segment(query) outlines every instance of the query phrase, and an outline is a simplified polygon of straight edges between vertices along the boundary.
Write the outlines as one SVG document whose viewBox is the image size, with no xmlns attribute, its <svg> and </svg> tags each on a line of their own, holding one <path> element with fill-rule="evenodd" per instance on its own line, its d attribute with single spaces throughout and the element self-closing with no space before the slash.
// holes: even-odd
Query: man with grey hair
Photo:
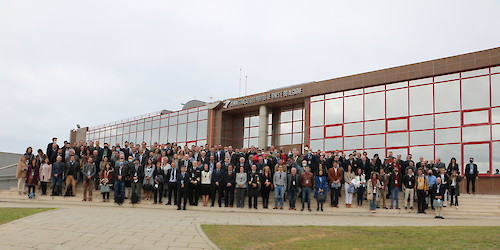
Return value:
<svg viewBox="0 0 500 250">
<path fill-rule="evenodd" d="M 92 191 L 94 184 L 94 180 L 96 173 L 96 167 L 93 161 L 93 157 L 89 157 L 87 161 L 84 165 L 82 169 L 83 179 L 83 197 L 82 201 L 92 201 Z M 88 196 L 87 198 L 87 194 L 88 192 Z"/>
<path fill-rule="evenodd" d="M 51 171 L 52 179 L 52 192 L 51 196 L 60 196 L 62 193 L 62 185 L 63 173 L 66 167 L 65 163 L 63 161 L 62 163 L 62 158 L 61 156 L 57 156 L 55 161 L 52 165 L 52 173 Z"/>
</svg>

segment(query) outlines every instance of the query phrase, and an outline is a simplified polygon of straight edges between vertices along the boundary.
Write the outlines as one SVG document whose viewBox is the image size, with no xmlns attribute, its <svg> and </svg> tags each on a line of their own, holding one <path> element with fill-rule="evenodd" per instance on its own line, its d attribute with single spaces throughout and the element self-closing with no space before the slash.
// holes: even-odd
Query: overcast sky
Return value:
<svg viewBox="0 0 500 250">
<path fill-rule="evenodd" d="M 500 1 L 269 1 L 122 1 L 0 1 L 0 152 L 24 152 L 27 146 L 44 149 L 54 135 L 61 141 L 69 140 L 69 131 L 78 125 L 92 126 L 164 109 L 177 110 L 188 100 L 215 101 L 239 96 L 239 69 L 243 68 L 243 76 L 248 75 L 248 95 L 298 83 L 322 80 L 492 48 L 500 45 Z"/>
</svg>

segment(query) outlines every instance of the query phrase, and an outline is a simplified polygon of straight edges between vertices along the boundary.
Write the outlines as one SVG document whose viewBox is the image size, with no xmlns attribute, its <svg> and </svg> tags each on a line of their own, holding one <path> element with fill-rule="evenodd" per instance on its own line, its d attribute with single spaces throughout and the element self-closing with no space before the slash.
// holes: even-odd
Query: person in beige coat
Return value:
<svg viewBox="0 0 500 250">
<path fill-rule="evenodd" d="M 24 194 L 26 194 L 25 188 L 26 176 L 28 167 L 26 161 L 26 157 L 24 156 L 22 156 L 18 162 L 17 165 L 16 177 L 18 180 L 18 187 L 17 185 L 18 193 L 19 195 Z"/>
<path fill-rule="evenodd" d="M 373 173 L 371 177 L 367 182 L 367 198 L 370 202 L 370 209 L 372 213 L 375 213 L 376 208 L 378 199 L 379 199 L 380 193 L 381 184 L 377 173 Z"/>
</svg>

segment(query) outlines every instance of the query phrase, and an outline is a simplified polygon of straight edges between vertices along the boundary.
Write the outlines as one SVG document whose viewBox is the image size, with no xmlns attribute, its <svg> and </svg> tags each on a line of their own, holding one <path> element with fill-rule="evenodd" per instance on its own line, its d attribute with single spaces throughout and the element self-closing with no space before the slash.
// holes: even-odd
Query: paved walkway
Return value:
<svg viewBox="0 0 500 250">
<path fill-rule="evenodd" d="M 58 209 L 34 215 L 9 223 L 0 226 L 0 249 L 24 249 L 28 248 L 47 249 L 163 249 L 212 249 L 217 248 L 206 237 L 198 226 L 202 224 L 266 225 L 317 225 L 330 226 L 335 225 L 344 226 L 348 225 L 357 226 L 403 226 L 407 225 L 422 226 L 469 226 L 473 225 L 500 226 L 500 217 L 457 218 L 442 220 L 433 219 L 432 216 L 394 217 L 379 214 L 373 215 L 368 213 L 363 216 L 358 215 L 320 214 L 305 212 L 301 215 L 294 213 L 278 213 L 262 210 L 222 211 L 217 208 L 200 210 L 177 211 L 173 206 L 145 207 L 129 207 L 103 206 L 98 203 L 84 206 L 80 203 L 55 205 L 26 201 L 12 202 L 0 202 L 0 207 L 58 207 Z"/>
</svg>

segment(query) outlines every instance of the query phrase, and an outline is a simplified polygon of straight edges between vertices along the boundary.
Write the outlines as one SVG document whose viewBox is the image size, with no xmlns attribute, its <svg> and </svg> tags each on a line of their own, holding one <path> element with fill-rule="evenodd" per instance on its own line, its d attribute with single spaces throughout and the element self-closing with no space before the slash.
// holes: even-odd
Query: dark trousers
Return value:
<svg viewBox="0 0 500 250">
<path fill-rule="evenodd" d="M 46 194 L 47 188 L 47 182 L 41 182 L 41 185 L 42 195 L 46 195 L 47 193 Z"/>
<path fill-rule="evenodd" d="M 434 199 L 434 191 L 433 189 L 429 189 L 428 195 L 427 195 L 429 199 L 428 200 L 432 209 L 434 209 L 433 203 Z M 427 207 L 428 209 L 429 205 L 428 203 L 426 207 Z"/>
<path fill-rule="evenodd" d="M 257 208 L 257 196 L 249 196 L 249 208 L 252 208 L 252 204 L 254 208 Z"/>
<path fill-rule="evenodd" d="M 451 187 L 450 190 L 450 198 L 451 196 L 450 204 L 451 206 L 455 205 L 453 206 L 458 206 L 458 194 L 459 190 L 455 187 Z"/>
<path fill-rule="evenodd" d="M 269 199 L 270 191 L 269 189 L 263 189 L 262 192 L 263 208 L 268 208 Z"/>
<path fill-rule="evenodd" d="M 213 207 L 215 202 L 216 196 L 218 193 L 218 205 L 221 206 L 223 206 L 222 205 L 223 187 L 215 185 L 213 185 L 212 188 L 212 204 L 211 204 Z"/>
<path fill-rule="evenodd" d="M 114 201 L 117 203 L 123 203 L 125 195 L 125 183 L 124 181 L 116 180 L 114 183 L 115 192 L 114 195 Z"/>
<path fill-rule="evenodd" d="M 234 203 L 234 186 L 230 186 L 232 187 L 226 187 L 225 190 L 225 207 L 230 206 L 232 207 Z"/>
<path fill-rule="evenodd" d="M 291 187 L 288 192 L 289 192 L 290 199 L 289 204 L 290 204 L 290 208 L 295 208 L 297 196 L 298 190 L 296 187 Z"/>
<path fill-rule="evenodd" d="M 246 188 L 237 188 L 236 191 L 236 199 L 237 207 L 243 208 L 244 206 L 244 202 L 246 194 Z"/>
<path fill-rule="evenodd" d="M 178 197 L 177 204 L 178 208 L 180 209 L 182 203 L 184 210 L 186 207 L 188 196 L 188 188 L 178 188 L 178 192 L 177 199 Z"/>
<path fill-rule="evenodd" d="M 362 206 L 363 201 L 364 189 L 364 188 L 365 187 L 361 186 L 357 188 L 357 205 Z"/>
<path fill-rule="evenodd" d="M 60 175 L 58 176 L 60 177 L 53 177 L 52 184 L 52 195 L 61 195 L 62 191 L 62 179 Z"/>
<path fill-rule="evenodd" d="M 417 196 L 418 208 L 418 212 L 425 212 L 425 205 L 426 207 L 425 199 L 426 195 L 424 190 L 417 190 Z"/>
<path fill-rule="evenodd" d="M 331 201 L 331 205 L 336 206 L 338 205 L 339 198 L 340 192 L 340 188 L 330 188 Z"/>
<path fill-rule="evenodd" d="M 154 188 L 153 190 L 154 194 L 154 203 L 160 203 L 162 202 L 163 190 L 163 183 L 158 183 L 158 188 Z"/>
<path fill-rule="evenodd" d="M 177 182 L 169 182 L 168 185 L 168 202 L 166 203 L 170 204 L 171 203 L 172 193 L 174 194 L 174 202 L 176 205 L 178 197 L 177 186 Z"/>
<path fill-rule="evenodd" d="M 199 189 L 200 189 L 198 185 L 196 184 L 190 184 L 189 189 L 189 204 L 193 206 L 197 206 L 199 197 Z"/>
<path fill-rule="evenodd" d="M 468 194 L 469 192 L 469 183 L 472 183 L 472 191 L 474 195 L 475 193 L 475 187 L 476 177 L 472 176 L 471 176 L 467 178 L 466 177 L 467 181 L 466 188 Z"/>
<path fill-rule="evenodd" d="M 110 192 L 103 192 L 102 194 L 103 200 L 109 200 L 110 194 Z"/>
</svg>

